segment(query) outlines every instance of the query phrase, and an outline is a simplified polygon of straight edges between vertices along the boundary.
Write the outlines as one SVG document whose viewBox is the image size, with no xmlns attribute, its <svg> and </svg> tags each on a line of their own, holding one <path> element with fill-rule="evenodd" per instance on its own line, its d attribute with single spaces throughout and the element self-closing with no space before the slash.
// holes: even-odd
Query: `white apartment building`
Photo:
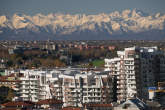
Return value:
<svg viewBox="0 0 165 110">
<path fill-rule="evenodd" d="M 117 94 L 118 102 L 124 101 L 128 98 L 136 96 L 143 99 L 148 99 L 148 87 L 153 87 L 157 86 L 157 82 L 159 81 L 163 81 L 165 77 L 164 64 L 165 66 L 165 54 L 160 51 L 159 51 L 157 47 L 133 47 L 129 48 L 125 48 L 124 51 L 117 51 L 118 57 L 111 59 L 105 59 L 105 71 L 109 71 L 109 74 L 117 77 Z M 159 77 L 162 76 L 161 78 Z"/>
<path fill-rule="evenodd" d="M 23 74 L 19 78 L 20 82 L 19 87 L 19 92 L 20 96 L 19 99 L 25 101 L 31 101 L 36 102 L 39 100 L 56 98 L 54 99 L 62 100 L 64 103 L 63 107 L 70 106 L 78 106 L 80 107 L 84 105 L 82 104 L 89 103 L 110 103 L 114 101 L 115 101 L 116 92 L 115 85 L 114 86 L 115 81 L 114 77 L 109 75 L 108 74 L 107 72 L 89 71 L 85 71 L 80 69 L 76 69 L 68 68 L 66 69 L 47 70 L 41 71 L 43 70 L 21 70 L 17 73 L 19 73 Z M 7 75 L 15 71 L 6 71 Z"/>
<path fill-rule="evenodd" d="M 88 103 L 110 103 L 114 101 L 115 94 L 114 89 L 114 81 L 113 77 L 108 76 L 110 75 L 104 74 L 84 73 L 84 74 L 82 73 L 80 74 L 68 75 L 64 75 L 60 76 L 63 77 L 62 89 L 63 91 L 63 99 L 64 105 L 62 106 L 80 106 L 78 107 L 84 106 L 81 104 Z"/>
<path fill-rule="evenodd" d="M 19 92 L 20 96 L 20 100 L 26 101 L 30 101 L 37 102 L 39 100 L 43 99 L 47 99 L 51 98 L 51 96 L 49 86 L 47 83 L 47 80 L 46 80 L 49 74 L 46 74 L 46 71 L 26 70 L 21 70 L 20 73 L 24 75 L 18 79 L 22 82 L 20 82 Z"/>
<path fill-rule="evenodd" d="M 20 87 L 19 90 L 20 88 L 19 94 L 20 92 L 20 99 L 26 101 L 34 101 L 34 102 L 38 101 L 38 99 L 39 85 L 38 77 L 40 76 L 37 75 L 33 75 L 29 74 L 31 75 L 29 76 L 26 75 L 25 77 L 21 77 L 20 79 L 21 83 L 20 82 Z"/>
</svg>

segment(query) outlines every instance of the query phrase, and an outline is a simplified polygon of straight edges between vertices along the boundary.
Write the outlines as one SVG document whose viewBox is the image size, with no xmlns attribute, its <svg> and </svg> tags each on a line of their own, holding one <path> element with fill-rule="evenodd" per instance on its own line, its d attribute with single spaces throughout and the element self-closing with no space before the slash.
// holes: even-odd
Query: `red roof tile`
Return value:
<svg viewBox="0 0 165 110">
<path fill-rule="evenodd" d="M 7 76 L 0 76 L 0 79 L 7 79 L 9 77 Z"/>
<path fill-rule="evenodd" d="M 0 82 L 22 82 L 18 80 L 12 80 L 0 79 Z"/>
<path fill-rule="evenodd" d="M 34 104 L 30 103 L 29 103 L 21 101 L 18 101 L 14 102 L 8 102 L 1 105 L 7 107 L 21 106 L 32 106 Z"/>
<path fill-rule="evenodd" d="M 15 73 L 11 73 L 13 74 L 8 75 L 8 77 L 15 77 Z"/>
<path fill-rule="evenodd" d="M 81 108 L 77 107 L 66 107 L 62 108 L 62 110 L 81 110 Z"/>
<path fill-rule="evenodd" d="M 0 110 L 22 110 L 22 108 L 1 108 Z M 25 108 L 27 109 L 25 110 L 33 110 L 31 109 Z"/>
<path fill-rule="evenodd" d="M 60 104 L 64 103 L 60 100 L 52 99 L 48 99 L 44 100 L 41 100 L 36 103 L 36 104 L 40 105 L 45 104 Z"/>
<path fill-rule="evenodd" d="M 0 110 L 19 110 L 21 109 L 15 108 L 1 108 Z"/>
<path fill-rule="evenodd" d="M 84 106 L 89 107 L 112 107 L 112 104 L 84 104 Z"/>
</svg>

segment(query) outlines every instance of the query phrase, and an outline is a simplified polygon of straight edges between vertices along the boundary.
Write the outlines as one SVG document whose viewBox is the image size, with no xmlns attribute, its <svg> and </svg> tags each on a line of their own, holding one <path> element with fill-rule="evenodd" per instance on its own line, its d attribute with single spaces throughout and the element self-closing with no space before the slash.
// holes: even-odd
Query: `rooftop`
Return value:
<svg viewBox="0 0 165 110">
<path fill-rule="evenodd" d="M 64 103 L 60 100 L 52 99 L 44 99 L 46 100 L 41 100 L 36 103 L 36 104 L 41 105 L 43 105 L 46 104 L 44 105 L 49 104 L 62 104 Z"/>
</svg>

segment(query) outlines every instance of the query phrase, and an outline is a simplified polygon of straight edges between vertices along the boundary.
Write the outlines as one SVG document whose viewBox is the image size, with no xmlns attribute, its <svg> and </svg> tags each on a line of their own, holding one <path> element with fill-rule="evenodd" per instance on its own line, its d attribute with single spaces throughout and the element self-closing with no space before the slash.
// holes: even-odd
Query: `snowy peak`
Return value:
<svg viewBox="0 0 165 110">
<path fill-rule="evenodd" d="M 5 24 L 3 23 L 7 22 L 7 17 L 5 16 L 0 16 L 0 26 L 4 26 Z"/>
<path fill-rule="evenodd" d="M 17 15 L 18 14 L 14 14 L 12 18 L 12 24 L 15 29 L 25 28 L 29 23 L 27 22 L 25 17 Z"/>
<path fill-rule="evenodd" d="M 150 15 L 146 13 L 145 13 L 142 11 L 137 9 L 133 9 L 132 12 L 132 17 L 145 17 Z"/>
<path fill-rule="evenodd" d="M 55 36 L 71 35 L 73 34 L 80 35 L 81 33 L 92 34 L 91 36 L 92 38 L 92 35 L 103 34 L 107 36 L 120 35 L 133 33 L 135 34 L 148 32 L 157 31 L 155 32 L 164 31 L 162 32 L 164 35 L 165 27 L 165 15 L 158 13 L 154 15 L 151 15 L 144 12 L 140 10 L 136 9 L 130 10 L 128 9 L 121 12 L 116 11 L 109 14 L 102 13 L 95 15 L 75 14 L 76 15 L 58 13 L 54 14 L 51 13 L 47 15 L 42 15 L 44 14 L 39 13 L 33 16 L 29 16 L 24 14 L 20 14 L 16 13 L 12 17 L 0 16 L 0 35 L 5 34 L 5 29 L 10 30 L 14 33 L 16 30 L 17 35 L 21 34 L 22 35 L 26 30 L 26 33 L 31 32 L 39 34 L 40 33 Z"/>
</svg>

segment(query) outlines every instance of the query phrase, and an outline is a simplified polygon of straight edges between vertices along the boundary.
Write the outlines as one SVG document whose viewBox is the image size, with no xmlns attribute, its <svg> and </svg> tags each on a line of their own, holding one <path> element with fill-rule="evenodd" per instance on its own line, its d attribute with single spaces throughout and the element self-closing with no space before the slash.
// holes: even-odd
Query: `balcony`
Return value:
<svg viewBox="0 0 165 110">
<path fill-rule="evenodd" d="M 29 85 L 29 83 L 22 82 L 19 84 L 24 85 Z"/>
<path fill-rule="evenodd" d="M 39 93 L 36 91 L 30 91 L 30 93 L 35 94 Z"/>
<path fill-rule="evenodd" d="M 132 77 L 126 77 L 129 79 L 135 79 L 135 76 L 130 76 Z"/>
<path fill-rule="evenodd" d="M 119 93 L 124 94 L 128 92 L 125 90 L 118 90 L 117 93 Z"/>
<path fill-rule="evenodd" d="M 121 86 L 117 86 L 117 88 L 126 88 L 126 86 L 124 85 L 119 85 Z"/>
<path fill-rule="evenodd" d="M 61 92 L 61 90 L 59 89 L 55 89 L 56 92 Z"/>
<path fill-rule="evenodd" d="M 28 81 L 30 82 L 27 81 L 26 82 L 22 82 L 19 84 L 24 85 L 39 85 L 38 82 L 32 82 Z"/>
<path fill-rule="evenodd" d="M 24 95 L 19 96 L 23 98 L 28 98 L 30 96 L 28 95 L 22 94 Z"/>
<path fill-rule="evenodd" d="M 22 87 L 18 88 L 21 90 L 30 89 L 28 87 Z"/>
<path fill-rule="evenodd" d="M 136 81 L 128 81 L 128 84 L 136 84 Z"/>
<path fill-rule="evenodd" d="M 79 96 L 77 95 L 72 95 L 72 97 L 76 97 L 75 98 Z"/>
<path fill-rule="evenodd" d="M 57 84 L 55 84 L 54 87 L 61 87 Z"/>
<path fill-rule="evenodd" d="M 123 64 L 126 65 L 131 66 L 132 65 L 133 67 L 134 63 L 135 62 L 131 63 L 127 63 Z"/>
<path fill-rule="evenodd" d="M 136 86 L 131 86 L 130 88 L 134 90 L 136 90 Z"/>
<path fill-rule="evenodd" d="M 19 79 L 22 81 L 38 81 L 40 79 L 36 78 L 27 78 L 23 77 Z"/>
<path fill-rule="evenodd" d="M 125 80 L 121 80 L 120 82 L 119 80 L 119 84 L 126 84 L 126 81 Z"/>
<path fill-rule="evenodd" d="M 96 90 L 93 92 L 98 93 L 102 92 L 100 91 L 102 90 Z"/>
<path fill-rule="evenodd" d="M 29 91 L 20 91 L 21 94 L 25 94 L 30 92 Z"/>
<path fill-rule="evenodd" d="M 40 92 L 39 95 L 44 96 L 48 93 L 45 92 Z"/>
<path fill-rule="evenodd" d="M 125 76 L 121 76 L 117 79 L 126 79 L 126 77 Z"/>
</svg>

